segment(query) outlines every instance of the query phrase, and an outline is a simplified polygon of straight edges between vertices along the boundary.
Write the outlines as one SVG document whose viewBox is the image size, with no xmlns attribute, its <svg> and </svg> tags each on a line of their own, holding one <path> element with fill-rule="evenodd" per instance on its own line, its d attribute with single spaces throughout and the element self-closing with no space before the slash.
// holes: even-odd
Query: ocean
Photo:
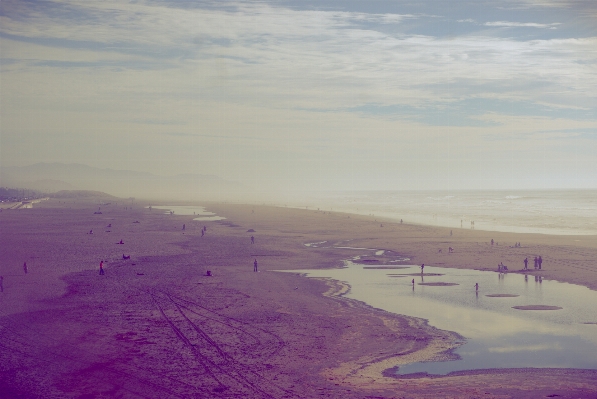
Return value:
<svg viewBox="0 0 597 399">
<path fill-rule="evenodd" d="M 456 229 L 461 228 L 506 232 L 575 235 L 597 235 L 597 190 L 554 190 L 532 191 L 485 191 L 359 191 L 307 194 L 300 198 L 295 198 L 289 206 L 366 215 L 392 219 L 398 221 L 402 219 L 405 223 L 442 226 Z"/>
</svg>

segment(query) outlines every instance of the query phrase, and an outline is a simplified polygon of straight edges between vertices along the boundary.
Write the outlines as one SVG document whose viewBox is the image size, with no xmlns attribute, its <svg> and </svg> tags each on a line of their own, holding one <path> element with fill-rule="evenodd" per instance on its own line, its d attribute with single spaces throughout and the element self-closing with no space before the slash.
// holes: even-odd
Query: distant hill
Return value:
<svg viewBox="0 0 597 399">
<path fill-rule="evenodd" d="M 65 190 L 84 190 L 101 191 L 119 197 L 135 197 L 151 199 L 207 199 L 212 200 L 225 199 L 242 192 L 243 186 L 239 183 L 225 180 L 213 175 L 187 174 L 168 176 L 160 176 L 145 172 L 96 168 L 82 164 L 48 163 L 40 163 L 23 167 L 4 167 L 0 169 L 0 185 L 19 187 L 38 190 L 50 193 Z"/>
<path fill-rule="evenodd" d="M 50 197 L 55 198 L 62 198 L 60 199 L 69 198 L 93 198 L 112 199 L 118 199 L 118 198 L 109 194 L 104 193 L 104 192 L 88 190 L 63 190 L 57 192 L 50 195 Z"/>
</svg>

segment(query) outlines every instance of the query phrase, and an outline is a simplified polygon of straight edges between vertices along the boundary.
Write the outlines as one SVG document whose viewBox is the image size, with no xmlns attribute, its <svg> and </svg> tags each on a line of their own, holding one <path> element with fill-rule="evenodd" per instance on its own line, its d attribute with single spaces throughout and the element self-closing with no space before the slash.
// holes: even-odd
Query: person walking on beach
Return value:
<svg viewBox="0 0 597 399">
<path fill-rule="evenodd" d="M 413 280 L 412 278 L 412 285 L 414 291 L 415 282 L 414 278 Z"/>
<path fill-rule="evenodd" d="M 537 261 L 538 265 L 538 269 L 541 270 L 542 266 L 542 258 L 543 257 L 539 256 Z"/>
<path fill-rule="evenodd" d="M 426 265 L 422 264 L 421 267 L 421 274 L 425 273 L 424 272 L 424 266 Z"/>
<path fill-rule="evenodd" d="M 24 273 L 27 274 L 28 272 L 28 268 L 26 262 L 24 262 L 23 267 Z"/>
<path fill-rule="evenodd" d="M 254 236 L 251 236 L 251 244 L 254 244 Z"/>
<path fill-rule="evenodd" d="M 479 284 L 477 283 L 476 282 L 475 287 L 476 292 L 478 292 L 479 288 Z"/>
<path fill-rule="evenodd" d="M 538 267 L 538 258 L 536 257 L 534 257 L 534 269 L 536 270 Z"/>
<path fill-rule="evenodd" d="M 258 263 L 255 257 L 254 264 L 254 272 L 258 272 Z"/>
<path fill-rule="evenodd" d="M 524 270 L 528 270 L 528 258 L 525 258 L 523 262 L 524 262 Z"/>
<path fill-rule="evenodd" d="M 104 260 L 100 261 L 99 271 L 99 275 L 103 275 L 105 274 L 103 268 L 103 261 Z"/>
</svg>

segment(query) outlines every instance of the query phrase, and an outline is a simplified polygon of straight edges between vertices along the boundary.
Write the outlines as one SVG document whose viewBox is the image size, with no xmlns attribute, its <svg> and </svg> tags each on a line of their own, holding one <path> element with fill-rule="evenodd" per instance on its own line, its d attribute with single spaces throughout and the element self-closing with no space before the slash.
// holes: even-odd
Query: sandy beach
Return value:
<svg viewBox="0 0 597 399">
<path fill-rule="evenodd" d="M 398 379 L 386 371 L 399 364 L 441 358 L 460 339 L 456 334 L 431 327 L 424 320 L 392 314 L 341 296 L 349 288 L 339 282 L 306 278 L 295 273 L 280 273 L 274 271 L 340 267 L 352 254 L 348 249 L 316 249 L 304 244 L 325 241 L 394 251 L 411 259 L 416 264 L 495 271 L 502 261 L 512 273 L 522 273 L 524 257 L 531 259 L 529 274 L 597 289 L 597 238 L 593 236 L 558 236 L 504 233 L 402 224 L 378 218 L 320 211 L 237 204 L 201 203 L 208 210 L 227 219 L 218 221 L 193 221 L 193 216 L 171 215 L 120 199 L 95 197 L 50 199 L 34 205 L 32 209 L 7 210 L 0 213 L 0 275 L 4 276 L 0 304 L 0 397 L 13 398 L 425 398 L 445 397 L 466 398 L 597 398 L 597 370 L 549 369 L 500 369 L 453 373 L 448 376 Z M 532 257 L 543 257 L 542 271 L 533 270 Z M 99 262 L 104 260 L 105 276 L 99 276 Z M 253 260 L 257 259 L 259 272 L 253 272 Z"/>
</svg>

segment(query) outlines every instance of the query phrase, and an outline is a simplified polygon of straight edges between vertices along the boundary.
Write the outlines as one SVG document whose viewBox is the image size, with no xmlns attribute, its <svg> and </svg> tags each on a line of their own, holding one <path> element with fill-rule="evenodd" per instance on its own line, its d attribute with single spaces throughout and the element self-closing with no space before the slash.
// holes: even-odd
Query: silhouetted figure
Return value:
<svg viewBox="0 0 597 399">
<path fill-rule="evenodd" d="M 254 236 L 251 236 L 250 240 L 251 238 L 251 244 L 254 244 Z"/>
<path fill-rule="evenodd" d="M 492 238 L 491 240 L 491 244 L 493 247 L 494 243 L 494 241 Z"/>
<path fill-rule="evenodd" d="M 534 269 L 536 270 L 538 267 L 538 258 L 536 257 L 534 257 Z"/>
<path fill-rule="evenodd" d="M 24 262 L 23 267 L 24 273 L 27 274 L 28 272 L 28 268 L 26 262 Z"/>
<path fill-rule="evenodd" d="M 103 265 L 103 261 L 100 261 L 99 271 L 99 275 L 102 275 L 106 274 L 104 272 Z"/>
<path fill-rule="evenodd" d="M 476 282 L 475 287 L 476 292 L 478 292 L 479 288 L 479 284 L 477 283 Z"/>
<path fill-rule="evenodd" d="M 254 264 L 254 272 L 258 272 L 258 263 L 255 257 Z"/>
<path fill-rule="evenodd" d="M 523 262 L 524 264 L 524 270 L 527 270 L 528 268 L 528 258 L 525 258 Z"/>
<path fill-rule="evenodd" d="M 542 258 L 543 257 L 539 256 L 537 261 L 538 265 L 538 269 L 541 270 L 542 266 Z"/>
<path fill-rule="evenodd" d="M 415 281 L 413 278 L 412 280 L 412 284 L 413 290 L 415 285 Z"/>
<path fill-rule="evenodd" d="M 421 267 L 421 274 L 423 274 L 424 270 L 424 266 L 426 265 L 422 264 Z"/>
<path fill-rule="evenodd" d="M 186 226 L 184 223 L 182 228 L 183 232 L 186 228 Z"/>
</svg>

